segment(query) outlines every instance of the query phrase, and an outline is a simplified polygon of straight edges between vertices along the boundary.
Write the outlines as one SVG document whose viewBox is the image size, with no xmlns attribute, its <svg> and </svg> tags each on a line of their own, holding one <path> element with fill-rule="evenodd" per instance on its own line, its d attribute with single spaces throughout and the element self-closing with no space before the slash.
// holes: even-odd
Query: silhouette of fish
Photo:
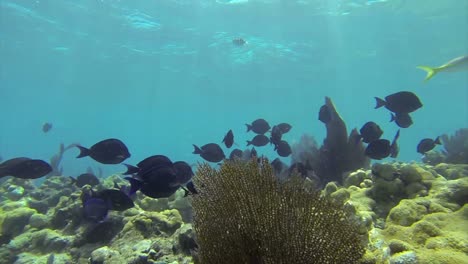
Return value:
<svg viewBox="0 0 468 264">
<path fill-rule="evenodd" d="M 79 158 L 89 156 L 96 161 L 105 164 L 118 164 L 122 162 L 131 156 L 127 148 L 123 142 L 117 139 L 107 139 L 99 142 L 95 144 L 89 149 L 79 145 L 76 146 L 80 149 L 80 154 L 76 157 Z"/>
<path fill-rule="evenodd" d="M 262 119 L 257 119 L 250 124 L 246 124 L 247 128 L 247 132 L 252 131 L 257 134 L 265 134 L 270 128 L 270 126 L 266 120 Z"/>
<path fill-rule="evenodd" d="M 27 179 L 36 179 L 44 176 L 48 174 L 53 170 L 51 166 L 46 162 L 42 160 L 36 159 L 32 159 L 25 157 L 17 157 L 19 158 L 14 158 L 6 161 L 0 164 L 0 177 L 11 176 L 18 178 Z"/>
<path fill-rule="evenodd" d="M 402 91 L 386 96 L 384 100 L 375 96 L 376 102 L 376 109 L 384 106 L 392 112 L 397 113 L 409 113 L 413 112 L 422 107 L 422 104 L 418 97 L 413 93 L 408 91 Z"/>
<path fill-rule="evenodd" d="M 200 148 L 198 146 L 194 145 L 194 150 L 193 154 L 198 154 L 204 159 L 207 161 L 212 162 L 218 162 L 222 161 L 225 157 L 225 155 L 223 151 L 218 144 L 212 143 L 210 143 L 205 145 Z"/>
<path fill-rule="evenodd" d="M 441 144 L 440 139 L 438 136 L 436 139 L 432 139 L 428 138 L 423 139 L 418 143 L 417 148 L 417 152 L 421 154 L 424 154 L 429 151 L 435 148 L 436 145 L 440 145 Z"/>
<path fill-rule="evenodd" d="M 232 146 L 234 142 L 234 136 L 232 130 L 229 130 L 223 139 L 223 141 L 222 141 L 225 145 L 228 148 L 232 147 Z"/>
</svg>

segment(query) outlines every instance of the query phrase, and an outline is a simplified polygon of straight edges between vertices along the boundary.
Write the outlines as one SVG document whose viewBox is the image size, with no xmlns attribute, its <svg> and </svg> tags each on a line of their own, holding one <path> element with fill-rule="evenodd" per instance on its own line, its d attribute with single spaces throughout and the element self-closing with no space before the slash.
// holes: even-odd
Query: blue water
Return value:
<svg viewBox="0 0 468 264">
<path fill-rule="evenodd" d="M 425 73 L 415 67 L 420 64 L 437 66 L 451 59 L 468 53 L 467 17 L 468 2 L 455 0 L 371 1 L 238 1 L 199 1 L 195 0 L 147 1 L 71 1 L 14 1 L 0 0 L 0 12 L 0 154 L 4 159 L 25 156 L 47 160 L 56 153 L 61 142 L 68 144 L 77 142 L 88 147 L 105 138 L 116 137 L 125 142 L 133 156 L 126 163 L 135 163 L 149 155 L 164 154 L 175 160 L 184 160 L 191 163 L 203 160 L 193 153 L 192 144 L 220 143 L 228 129 L 233 129 L 239 147 L 244 148 L 246 140 L 254 136 L 245 132 L 245 124 L 261 117 L 273 124 L 287 121 L 294 127 L 284 138 L 291 143 L 297 142 L 304 133 L 312 134 L 320 143 L 325 135 L 325 126 L 316 118 L 326 95 L 331 97 L 349 129 L 362 126 L 367 121 L 376 121 L 383 129 L 385 138 L 392 139 L 397 129 L 386 109 L 374 110 L 374 96 L 382 97 L 403 90 L 414 91 L 425 106 L 413 114 L 414 125 L 401 131 L 399 161 L 421 160 L 415 149 L 420 139 L 454 132 L 457 128 L 468 127 L 468 72 L 439 74 L 427 83 L 422 83 Z M 75 159 L 79 150 L 73 149 L 66 153 L 63 164 L 65 175 L 81 174 L 88 167 L 103 168 L 105 173 L 123 172 L 122 165 L 100 165 L 89 158 Z M 242 47 L 233 46 L 231 40 L 239 37 L 246 39 L 248 44 Z M 269 146 L 257 150 L 272 158 L 277 157 Z M 43 122 L 51 122 L 54 127 L 45 135 L 41 129 Z"/>
</svg>

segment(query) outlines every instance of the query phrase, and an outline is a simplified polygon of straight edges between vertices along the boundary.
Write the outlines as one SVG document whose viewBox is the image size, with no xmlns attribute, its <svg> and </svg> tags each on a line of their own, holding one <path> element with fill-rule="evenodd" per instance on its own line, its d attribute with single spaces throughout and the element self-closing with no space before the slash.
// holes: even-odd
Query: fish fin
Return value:
<svg viewBox="0 0 468 264">
<path fill-rule="evenodd" d="M 431 79 L 438 71 L 438 69 L 437 68 L 433 68 L 428 66 L 417 66 L 417 68 L 423 70 L 427 72 L 427 74 L 424 80 L 425 81 L 427 81 Z"/>
<path fill-rule="evenodd" d="M 437 137 L 436 138 L 434 141 L 435 144 L 441 145 L 442 144 L 440 140 L 440 137 L 439 136 Z"/>
<path fill-rule="evenodd" d="M 127 171 L 122 174 L 124 175 L 128 175 L 132 174 L 137 173 L 141 170 L 137 167 L 129 164 L 122 164 L 127 167 Z"/>
<path fill-rule="evenodd" d="M 392 113 L 391 114 L 390 112 L 391 116 L 390 122 L 392 122 L 396 120 L 396 116 Z"/>
<path fill-rule="evenodd" d="M 376 97 L 375 96 L 376 102 L 375 110 L 376 109 L 377 109 L 385 105 L 386 103 L 386 101 L 380 98 Z"/>
<path fill-rule="evenodd" d="M 248 132 L 252 130 L 252 126 L 249 124 L 245 124 L 247 127 L 247 131 L 245 132 Z"/>
<path fill-rule="evenodd" d="M 90 152 L 90 150 L 84 147 L 78 145 L 75 147 L 78 147 L 80 151 L 80 154 L 75 158 L 80 158 L 84 157 L 89 156 Z"/>
<path fill-rule="evenodd" d="M 193 144 L 194 148 L 193 154 L 202 154 L 203 152 L 199 147 Z"/>
</svg>

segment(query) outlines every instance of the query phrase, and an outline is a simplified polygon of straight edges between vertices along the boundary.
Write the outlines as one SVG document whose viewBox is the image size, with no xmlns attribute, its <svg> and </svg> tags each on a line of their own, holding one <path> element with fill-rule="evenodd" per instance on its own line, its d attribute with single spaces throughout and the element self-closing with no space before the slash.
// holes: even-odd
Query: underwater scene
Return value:
<svg viewBox="0 0 468 264">
<path fill-rule="evenodd" d="M 0 264 L 353 264 L 468 264 L 468 0 L 56 0 L 0 0 L 0 105 L 2 124 L 0 131 Z"/>
</svg>

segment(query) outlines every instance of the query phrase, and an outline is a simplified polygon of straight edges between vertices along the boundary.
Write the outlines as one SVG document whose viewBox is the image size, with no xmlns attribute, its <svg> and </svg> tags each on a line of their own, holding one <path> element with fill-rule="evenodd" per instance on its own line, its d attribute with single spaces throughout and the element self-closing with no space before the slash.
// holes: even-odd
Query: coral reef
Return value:
<svg viewBox="0 0 468 264">
<path fill-rule="evenodd" d="M 299 162 L 308 166 L 308 170 L 313 172 L 314 175 L 320 179 L 322 185 L 332 181 L 342 183 L 343 179 L 344 173 L 354 171 L 361 168 L 367 168 L 370 163 L 369 159 L 365 156 L 365 148 L 360 139 L 357 130 L 353 129 L 349 135 L 345 123 L 337 111 L 331 99 L 327 96 L 325 99 L 325 105 L 329 110 L 331 118 L 326 124 L 327 135 L 321 147 L 318 149 L 314 140 L 309 137 L 303 136 L 300 143 L 293 146 L 293 163 Z"/>
<path fill-rule="evenodd" d="M 442 164 L 435 166 L 412 164 L 395 163 L 393 164 L 375 164 L 372 171 L 358 171 L 350 174 L 345 182 L 345 186 L 340 187 L 333 183 L 329 183 L 324 190 L 324 195 L 328 196 L 345 205 L 346 210 L 355 213 L 362 233 L 369 233 L 369 246 L 361 263 L 417 263 L 421 264 L 438 263 L 468 263 L 468 232 L 465 227 L 468 220 L 468 174 L 466 165 L 454 165 Z"/>
<path fill-rule="evenodd" d="M 193 231 L 191 224 L 184 222 L 178 208 L 182 211 L 186 211 L 188 202 L 178 201 L 180 199 L 187 201 L 183 196 L 183 190 L 168 199 L 154 199 L 150 202 L 138 196 L 136 207 L 122 212 L 112 212 L 105 221 L 98 223 L 88 221 L 83 218 L 82 207 L 80 196 L 82 190 L 76 187 L 69 178 L 61 176 L 53 176 L 48 178 L 39 186 L 33 185 L 31 181 L 11 178 L 0 186 L 0 191 L 8 195 L 0 195 L 0 241 L 2 245 L 0 249 L 0 263 L 123 263 L 191 263 L 191 251 L 196 247 Z M 101 190 L 107 186 L 122 185 L 126 182 L 121 180 L 119 176 L 114 175 L 109 177 L 96 188 Z M 23 194 L 12 198 L 11 189 L 21 189 Z M 147 206 L 148 211 L 143 210 L 139 205 L 156 203 L 160 206 Z M 83 189 L 91 188 L 88 184 Z"/>
<path fill-rule="evenodd" d="M 218 171 L 205 164 L 200 166 L 193 180 L 199 194 L 193 197 L 194 223 L 199 248 L 198 255 L 200 262 L 204 264 L 217 263 L 357 263 L 365 250 L 354 225 L 340 205 L 332 202 L 329 198 L 323 197 L 317 192 L 304 188 L 303 183 L 298 177 L 280 185 L 273 174 L 273 169 L 265 159 L 259 163 L 254 159 L 247 163 L 240 161 L 225 162 Z"/>
</svg>

